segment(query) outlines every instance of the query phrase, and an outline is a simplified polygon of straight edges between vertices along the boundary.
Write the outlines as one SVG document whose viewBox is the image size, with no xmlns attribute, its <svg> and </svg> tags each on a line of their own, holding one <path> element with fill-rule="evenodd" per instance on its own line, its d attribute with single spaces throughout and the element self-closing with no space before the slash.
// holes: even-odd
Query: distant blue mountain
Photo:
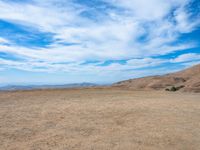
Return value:
<svg viewBox="0 0 200 150">
<path fill-rule="evenodd" d="M 21 90 L 25 90 L 40 89 L 56 89 L 69 88 L 73 88 L 88 87 L 93 87 L 98 86 L 98 84 L 90 83 L 75 83 L 73 84 L 54 85 L 9 85 L 0 87 L 0 91 L 6 91 Z"/>
</svg>

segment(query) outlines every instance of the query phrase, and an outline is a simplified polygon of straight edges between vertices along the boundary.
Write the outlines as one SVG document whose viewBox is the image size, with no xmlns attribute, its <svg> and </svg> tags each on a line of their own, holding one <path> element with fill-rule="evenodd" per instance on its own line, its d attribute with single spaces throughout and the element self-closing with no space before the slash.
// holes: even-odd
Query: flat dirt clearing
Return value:
<svg viewBox="0 0 200 150">
<path fill-rule="evenodd" d="M 175 93 L 148 91 L 129 91 L 117 89 L 80 89 L 46 90 L 25 91 L 11 92 L 0 92 L 0 149 L 3 150 L 200 150 L 200 94 L 182 93 Z"/>
</svg>

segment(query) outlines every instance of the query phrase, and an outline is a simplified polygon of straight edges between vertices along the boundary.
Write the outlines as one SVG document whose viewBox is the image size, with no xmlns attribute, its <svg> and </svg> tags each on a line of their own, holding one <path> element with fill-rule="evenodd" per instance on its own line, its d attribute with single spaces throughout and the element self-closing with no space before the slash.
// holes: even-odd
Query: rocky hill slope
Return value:
<svg viewBox="0 0 200 150">
<path fill-rule="evenodd" d="M 159 90 L 176 91 L 180 90 L 180 91 L 199 92 L 200 92 L 200 64 L 184 70 L 174 73 L 168 74 L 161 76 L 153 76 L 141 78 L 133 79 L 128 80 L 119 82 L 112 85 L 113 87 L 117 87 L 133 89 L 138 90 Z"/>
</svg>

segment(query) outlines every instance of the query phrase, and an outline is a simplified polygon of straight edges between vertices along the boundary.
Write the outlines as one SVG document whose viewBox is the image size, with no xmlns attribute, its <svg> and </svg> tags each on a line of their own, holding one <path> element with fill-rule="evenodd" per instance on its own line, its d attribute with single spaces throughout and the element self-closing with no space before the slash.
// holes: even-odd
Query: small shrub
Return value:
<svg viewBox="0 0 200 150">
<path fill-rule="evenodd" d="M 170 91 L 169 88 L 164 89 L 167 91 Z"/>
<path fill-rule="evenodd" d="M 186 87 L 183 85 L 179 85 L 181 86 L 172 86 L 165 89 L 166 91 L 170 91 L 174 92 L 180 90 L 180 89 Z"/>
<path fill-rule="evenodd" d="M 177 88 L 173 86 L 172 86 L 170 90 L 171 91 L 175 92 L 176 90 L 177 92 Z"/>
<path fill-rule="evenodd" d="M 178 90 L 185 87 L 186 86 L 182 85 L 175 88 L 177 89 Z"/>
<path fill-rule="evenodd" d="M 178 90 L 176 87 L 173 86 L 169 88 L 164 89 L 167 91 L 173 91 L 174 92 Z"/>
</svg>

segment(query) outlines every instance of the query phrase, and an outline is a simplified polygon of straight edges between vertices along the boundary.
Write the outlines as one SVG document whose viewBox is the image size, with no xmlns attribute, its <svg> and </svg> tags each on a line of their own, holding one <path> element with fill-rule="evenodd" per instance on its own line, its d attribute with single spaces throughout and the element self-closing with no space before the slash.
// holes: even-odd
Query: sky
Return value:
<svg viewBox="0 0 200 150">
<path fill-rule="evenodd" d="M 87 82 L 103 84 L 113 83 L 118 81 L 152 75 L 159 75 L 180 70 L 191 66 L 200 63 L 200 0 L 97 0 L 0 0 L 0 85 L 15 84 L 61 84 Z"/>
</svg>

